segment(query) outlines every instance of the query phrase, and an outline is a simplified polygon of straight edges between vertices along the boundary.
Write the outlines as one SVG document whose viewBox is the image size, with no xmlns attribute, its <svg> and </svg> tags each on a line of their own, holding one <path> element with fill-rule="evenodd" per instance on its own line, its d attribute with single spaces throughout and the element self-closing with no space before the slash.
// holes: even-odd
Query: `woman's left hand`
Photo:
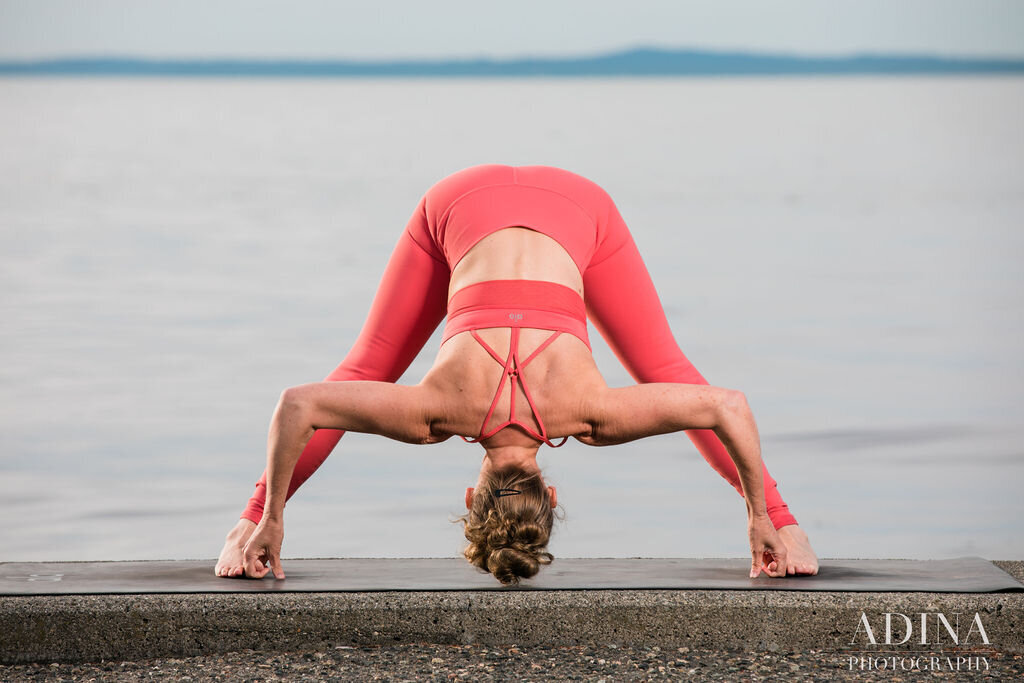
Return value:
<svg viewBox="0 0 1024 683">
<path fill-rule="evenodd" d="M 787 573 L 787 549 L 771 521 L 767 516 L 750 519 L 748 523 L 748 531 L 752 556 L 752 564 L 749 578 L 756 578 L 763 570 L 769 577 L 785 577 Z"/>
<path fill-rule="evenodd" d="M 283 539 L 283 522 L 277 521 L 270 521 L 265 517 L 257 527 L 243 549 L 244 575 L 250 578 L 262 578 L 272 569 L 276 579 L 284 579 L 285 575 L 280 563 L 280 552 Z"/>
</svg>

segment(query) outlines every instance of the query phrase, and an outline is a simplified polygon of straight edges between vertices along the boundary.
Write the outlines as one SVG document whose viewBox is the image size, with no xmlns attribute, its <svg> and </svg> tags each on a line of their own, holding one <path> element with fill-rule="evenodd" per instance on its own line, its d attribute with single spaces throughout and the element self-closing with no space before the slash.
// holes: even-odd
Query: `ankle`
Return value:
<svg viewBox="0 0 1024 683">
<path fill-rule="evenodd" d="M 237 542 L 248 538 L 257 525 L 245 518 L 240 518 L 236 524 L 228 533 L 226 537 L 226 542 Z"/>
</svg>

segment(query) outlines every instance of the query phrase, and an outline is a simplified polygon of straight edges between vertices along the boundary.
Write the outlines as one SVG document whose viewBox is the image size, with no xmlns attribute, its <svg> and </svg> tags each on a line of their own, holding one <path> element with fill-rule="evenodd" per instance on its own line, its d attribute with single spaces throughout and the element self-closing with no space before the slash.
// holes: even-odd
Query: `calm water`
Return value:
<svg viewBox="0 0 1024 683">
<path fill-rule="evenodd" d="M 423 191 L 446 173 L 482 162 L 561 165 L 594 179 L 612 193 L 644 253 L 683 349 L 713 383 L 745 390 L 757 414 L 769 469 L 822 556 L 932 558 L 973 554 L 1023 559 L 1024 405 L 1024 141 L 1024 78 L 752 79 L 647 80 L 262 81 L 258 80 L 0 80 L 0 561 L 214 557 L 263 468 L 266 425 L 281 388 L 322 378 L 344 356 L 362 322 L 388 253 Z M 540 451 L 567 513 L 550 546 L 560 556 L 745 556 L 743 502 L 679 434 L 613 448 Z M 463 543 L 454 518 L 483 451 L 458 442 L 416 447 L 350 434 L 289 506 L 285 556 L 440 556 L 457 554 Z M 631 381 L 593 331 L 598 363 L 612 385 Z M 438 348 L 436 336 L 403 380 L 417 382 Z"/>
</svg>

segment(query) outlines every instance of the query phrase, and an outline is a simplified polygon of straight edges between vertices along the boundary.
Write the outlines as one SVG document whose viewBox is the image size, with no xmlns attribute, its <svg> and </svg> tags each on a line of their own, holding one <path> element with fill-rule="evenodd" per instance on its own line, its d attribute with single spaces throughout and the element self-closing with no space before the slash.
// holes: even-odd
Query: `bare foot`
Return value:
<svg viewBox="0 0 1024 683">
<path fill-rule="evenodd" d="M 787 549 L 787 575 L 812 575 L 817 574 L 819 566 L 818 559 L 811 546 L 807 535 L 797 524 L 782 526 L 777 530 Z"/>
<path fill-rule="evenodd" d="M 233 529 L 227 534 L 225 543 L 215 568 L 215 575 L 222 577 L 236 577 L 244 575 L 243 556 L 243 549 L 246 543 L 256 528 L 256 524 L 244 518 L 239 520 Z"/>
</svg>

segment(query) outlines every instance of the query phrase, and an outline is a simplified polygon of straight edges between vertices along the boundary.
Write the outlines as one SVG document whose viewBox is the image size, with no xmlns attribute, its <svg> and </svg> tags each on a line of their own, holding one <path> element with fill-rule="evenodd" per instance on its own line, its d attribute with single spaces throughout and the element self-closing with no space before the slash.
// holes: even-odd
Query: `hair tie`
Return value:
<svg viewBox="0 0 1024 683">
<path fill-rule="evenodd" d="M 496 490 L 496 497 L 500 498 L 502 497 L 509 496 L 518 495 L 522 493 L 520 490 L 508 488 L 500 488 Z"/>
</svg>

